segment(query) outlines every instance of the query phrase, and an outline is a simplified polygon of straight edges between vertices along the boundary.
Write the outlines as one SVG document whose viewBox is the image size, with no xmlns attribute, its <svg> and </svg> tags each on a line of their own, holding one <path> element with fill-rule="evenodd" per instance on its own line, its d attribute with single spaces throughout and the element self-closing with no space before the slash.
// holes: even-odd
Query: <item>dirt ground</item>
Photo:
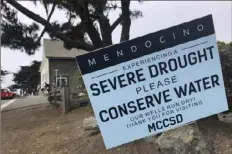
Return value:
<svg viewBox="0 0 232 154">
<path fill-rule="evenodd" d="M 76 109 L 65 115 L 61 114 L 58 108 L 50 106 L 44 106 L 38 108 L 19 110 L 8 111 L 2 113 L 2 130 L 1 134 L 2 136 L 1 140 L 2 152 L 4 154 L 160 154 L 157 146 L 152 144 L 149 144 L 143 140 L 135 141 L 131 143 L 114 148 L 110 150 L 106 151 L 102 138 L 100 134 L 90 136 L 90 133 L 83 130 L 82 126 L 84 117 L 86 117 L 86 108 L 82 108 Z M 215 116 L 201 120 L 198 123 L 200 131 L 203 132 L 204 136 L 211 138 L 214 142 L 214 150 L 216 154 L 232 154 L 232 124 L 220 123 Z"/>
</svg>

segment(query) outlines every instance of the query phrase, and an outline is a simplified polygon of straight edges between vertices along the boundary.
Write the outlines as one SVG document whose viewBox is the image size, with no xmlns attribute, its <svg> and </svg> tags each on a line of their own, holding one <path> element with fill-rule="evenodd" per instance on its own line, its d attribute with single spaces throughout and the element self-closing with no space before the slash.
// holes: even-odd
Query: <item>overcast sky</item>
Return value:
<svg viewBox="0 0 232 154">
<path fill-rule="evenodd" d="M 141 5 L 137 2 L 131 2 L 131 9 L 140 9 L 143 13 L 143 18 L 137 19 L 132 22 L 130 34 L 131 38 L 133 38 L 147 34 L 162 29 L 188 21 L 198 18 L 212 13 L 215 26 L 217 40 L 228 42 L 232 41 L 232 33 L 231 29 L 232 25 L 232 2 L 226 1 L 222 2 L 218 1 L 200 1 L 188 2 L 181 1 L 167 2 L 169 1 L 158 2 L 152 1 L 154 2 L 143 2 Z M 19 66 L 28 65 L 34 60 L 42 60 L 42 47 L 32 56 L 27 56 L 26 54 L 19 51 L 14 51 L 5 48 L 1 48 L 1 62 L 2 68 L 7 70 L 11 72 L 16 72 L 19 70 Z M 23 5 L 29 9 L 32 10 L 41 16 L 46 18 L 46 14 L 44 8 L 38 2 L 37 6 L 30 2 L 19 2 Z M 55 14 L 53 15 L 52 20 L 64 21 L 66 18 L 64 12 L 56 10 Z M 113 42 L 117 43 L 120 38 L 120 33 L 121 27 L 118 27 L 113 33 Z M 10 80 L 12 80 L 12 75 L 9 75 L 3 80 L 2 87 L 6 87 L 14 83 Z M 32 21 L 24 15 L 19 14 L 19 19 L 25 23 L 31 23 Z M 110 15 L 110 19 L 111 23 L 118 17 L 119 12 L 112 12 Z M 46 34 L 44 38 L 49 38 Z"/>
</svg>

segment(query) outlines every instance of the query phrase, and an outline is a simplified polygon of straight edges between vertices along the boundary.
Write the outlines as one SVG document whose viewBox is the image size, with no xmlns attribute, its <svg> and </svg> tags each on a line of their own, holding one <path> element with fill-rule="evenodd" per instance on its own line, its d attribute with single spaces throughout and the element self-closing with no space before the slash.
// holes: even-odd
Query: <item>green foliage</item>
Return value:
<svg viewBox="0 0 232 154">
<path fill-rule="evenodd" d="M 19 88 L 25 91 L 29 91 L 28 92 L 32 91 L 32 90 L 37 88 L 37 87 L 40 82 L 40 75 L 39 70 L 41 63 L 42 62 L 37 61 L 33 61 L 31 65 L 27 66 L 21 66 L 20 70 L 16 73 L 14 73 L 13 81 L 16 83 L 10 87 L 18 89 Z"/>
<path fill-rule="evenodd" d="M 2 80 L 5 76 L 9 74 L 9 72 L 5 70 L 2 70 L 1 68 L 1 83 L 2 81 Z"/>
<path fill-rule="evenodd" d="M 83 93 L 87 94 L 84 83 L 80 70 L 79 72 L 78 70 L 77 75 L 78 85 Z"/>
<path fill-rule="evenodd" d="M 137 10 L 130 10 L 130 0 L 113 1 L 111 0 L 40 0 L 42 1 L 32 0 L 36 7 L 38 3 L 43 4 L 47 15 L 47 19 L 42 18 L 42 17 L 26 8 L 16 1 L 12 0 L 1 0 L 2 6 L 1 11 L 3 19 L 1 24 L 2 26 L 2 46 L 11 48 L 12 49 L 19 49 L 31 55 L 39 48 L 41 44 L 40 41 L 45 32 L 54 40 L 60 40 L 64 42 L 64 47 L 68 49 L 77 48 L 89 51 L 112 44 L 112 32 L 117 26 L 121 24 L 123 28 L 121 35 L 122 36 L 120 41 L 124 41 L 129 39 L 130 25 L 130 20 L 139 18 L 143 16 L 141 11 Z M 51 22 L 50 20 L 55 8 L 64 11 L 66 15 L 66 19 L 62 22 L 55 21 Z M 17 15 L 17 10 L 36 22 L 28 26 L 18 19 Z M 122 10 L 117 19 L 110 25 L 109 12 Z M 40 35 L 39 33 L 39 28 L 38 23 L 45 27 Z M 51 6 L 52 4 L 52 9 L 50 10 Z"/>
<path fill-rule="evenodd" d="M 16 91 L 17 89 L 21 89 L 20 88 L 18 85 L 14 84 L 10 86 L 7 88 L 11 91 Z"/>
<path fill-rule="evenodd" d="M 222 42 L 223 41 L 218 41 L 217 43 L 219 51 L 222 52 L 232 52 L 232 42 L 228 43 Z"/>
<path fill-rule="evenodd" d="M 131 14 L 130 15 L 132 20 L 142 17 L 143 17 L 143 16 L 142 12 L 138 10 L 133 10 L 135 11 L 130 11 Z"/>
<path fill-rule="evenodd" d="M 78 86 L 80 86 L 82 92 L 86 94 L 87 98 L 88 96 L 88 95 L 84 84 L 82 76 L 80 71 L 78 71 L 77 76 L 78 82 Z M 89 114 L 94 115 L 93 109 L 91 103 L 89 102 L 86 107 L 86 113 Z M 87 100 L 89 101 L 89 97 Z"/>
<path fill-rule="evenodd" d="M 32 25 L 27 25 L 20 22 L 17 16 L 17 11 L 16 11 L 10 7 L 5 3 L 4 2 L 1 8 L 1 12 L 3 20 L 1 22 L 2 29 L 1 44 L 4 47 L 8 47 L 11 49 L 18 49 L 22 51 L 25 51 L 28 55 L 32 55 L 40 46 L 40 42 L 37 42 L 38 36 L 37 32 L 39 31 L 39 25 L 35 23 L 30 24 Z"/>
<path fill-rule="evenodd" d="M 8 74 L 9 72 L 5 70 L 2 70 L 1 68 L 1 76 L 4 76 Z"/>
<path fill-rule="evenodd" d="M 220 42 L 216 43 L 218 44 L 218 47 L 220 55 L 222 69 L 224 80 L 225 86 L 227 90 L 228 93 L 232 93 L 232 42 L 228 43 L 218 41 Z"/>
</svg>

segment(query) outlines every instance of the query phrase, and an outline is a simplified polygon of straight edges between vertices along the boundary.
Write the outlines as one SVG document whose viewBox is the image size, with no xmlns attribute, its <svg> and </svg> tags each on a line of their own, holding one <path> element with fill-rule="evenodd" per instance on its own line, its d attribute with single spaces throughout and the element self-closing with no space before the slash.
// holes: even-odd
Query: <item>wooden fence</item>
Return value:
<svg viewBox="0 0 232 154">
<path fill-rule="evenodd" d="M 51 93 L 51 96 L 50 103 L 53 104 L 59 105 L 62 109 L 62 112 L 65 113 L 69 112 L 71 109 L 83 106 L 85 106 L 89 103 L 89 99 L 88 99 L 87 95 L 83 95 L 84 94 L 79 91 L 80 90 L 72 91 L 68 87 L 65 87 L 61 88 L 54 88 Z M 83 94 L 81 95 L 79 94 Z"/>
</svg>

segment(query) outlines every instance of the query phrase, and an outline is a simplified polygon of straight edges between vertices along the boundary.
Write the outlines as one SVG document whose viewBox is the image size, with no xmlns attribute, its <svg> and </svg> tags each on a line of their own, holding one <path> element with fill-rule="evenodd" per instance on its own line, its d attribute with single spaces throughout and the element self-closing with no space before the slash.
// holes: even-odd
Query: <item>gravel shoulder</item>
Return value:
<svg viewBox="0 0 232 154">
<path fill-rule="evenodd" d="M 153 144 L 149 144 L 143 140 L 136 141 L 106 151 L 101 135 L 97 134 L 93 136 L 82 128 L 83 120 L 87 116 L 86 108 L 82 108 L 76 109 L 65 115 L 61 114 L 59 108 L 48 106 L 42 106 L 33 108 L 8 111 L 2 113 L 2 126 L 1 139 L 2 153 L 5 154 L 80 154 L 151 154 L 158 154 L 160 153 L 157 146 Z M 218 154 L 232 154 L 232 124 L 220 123 L 215 116 L 209 118 L 201 120 L 198 123 L 199 128 L 205 137 L 210 138 L 214 141 L 214 151 Z"/>
</svg>

